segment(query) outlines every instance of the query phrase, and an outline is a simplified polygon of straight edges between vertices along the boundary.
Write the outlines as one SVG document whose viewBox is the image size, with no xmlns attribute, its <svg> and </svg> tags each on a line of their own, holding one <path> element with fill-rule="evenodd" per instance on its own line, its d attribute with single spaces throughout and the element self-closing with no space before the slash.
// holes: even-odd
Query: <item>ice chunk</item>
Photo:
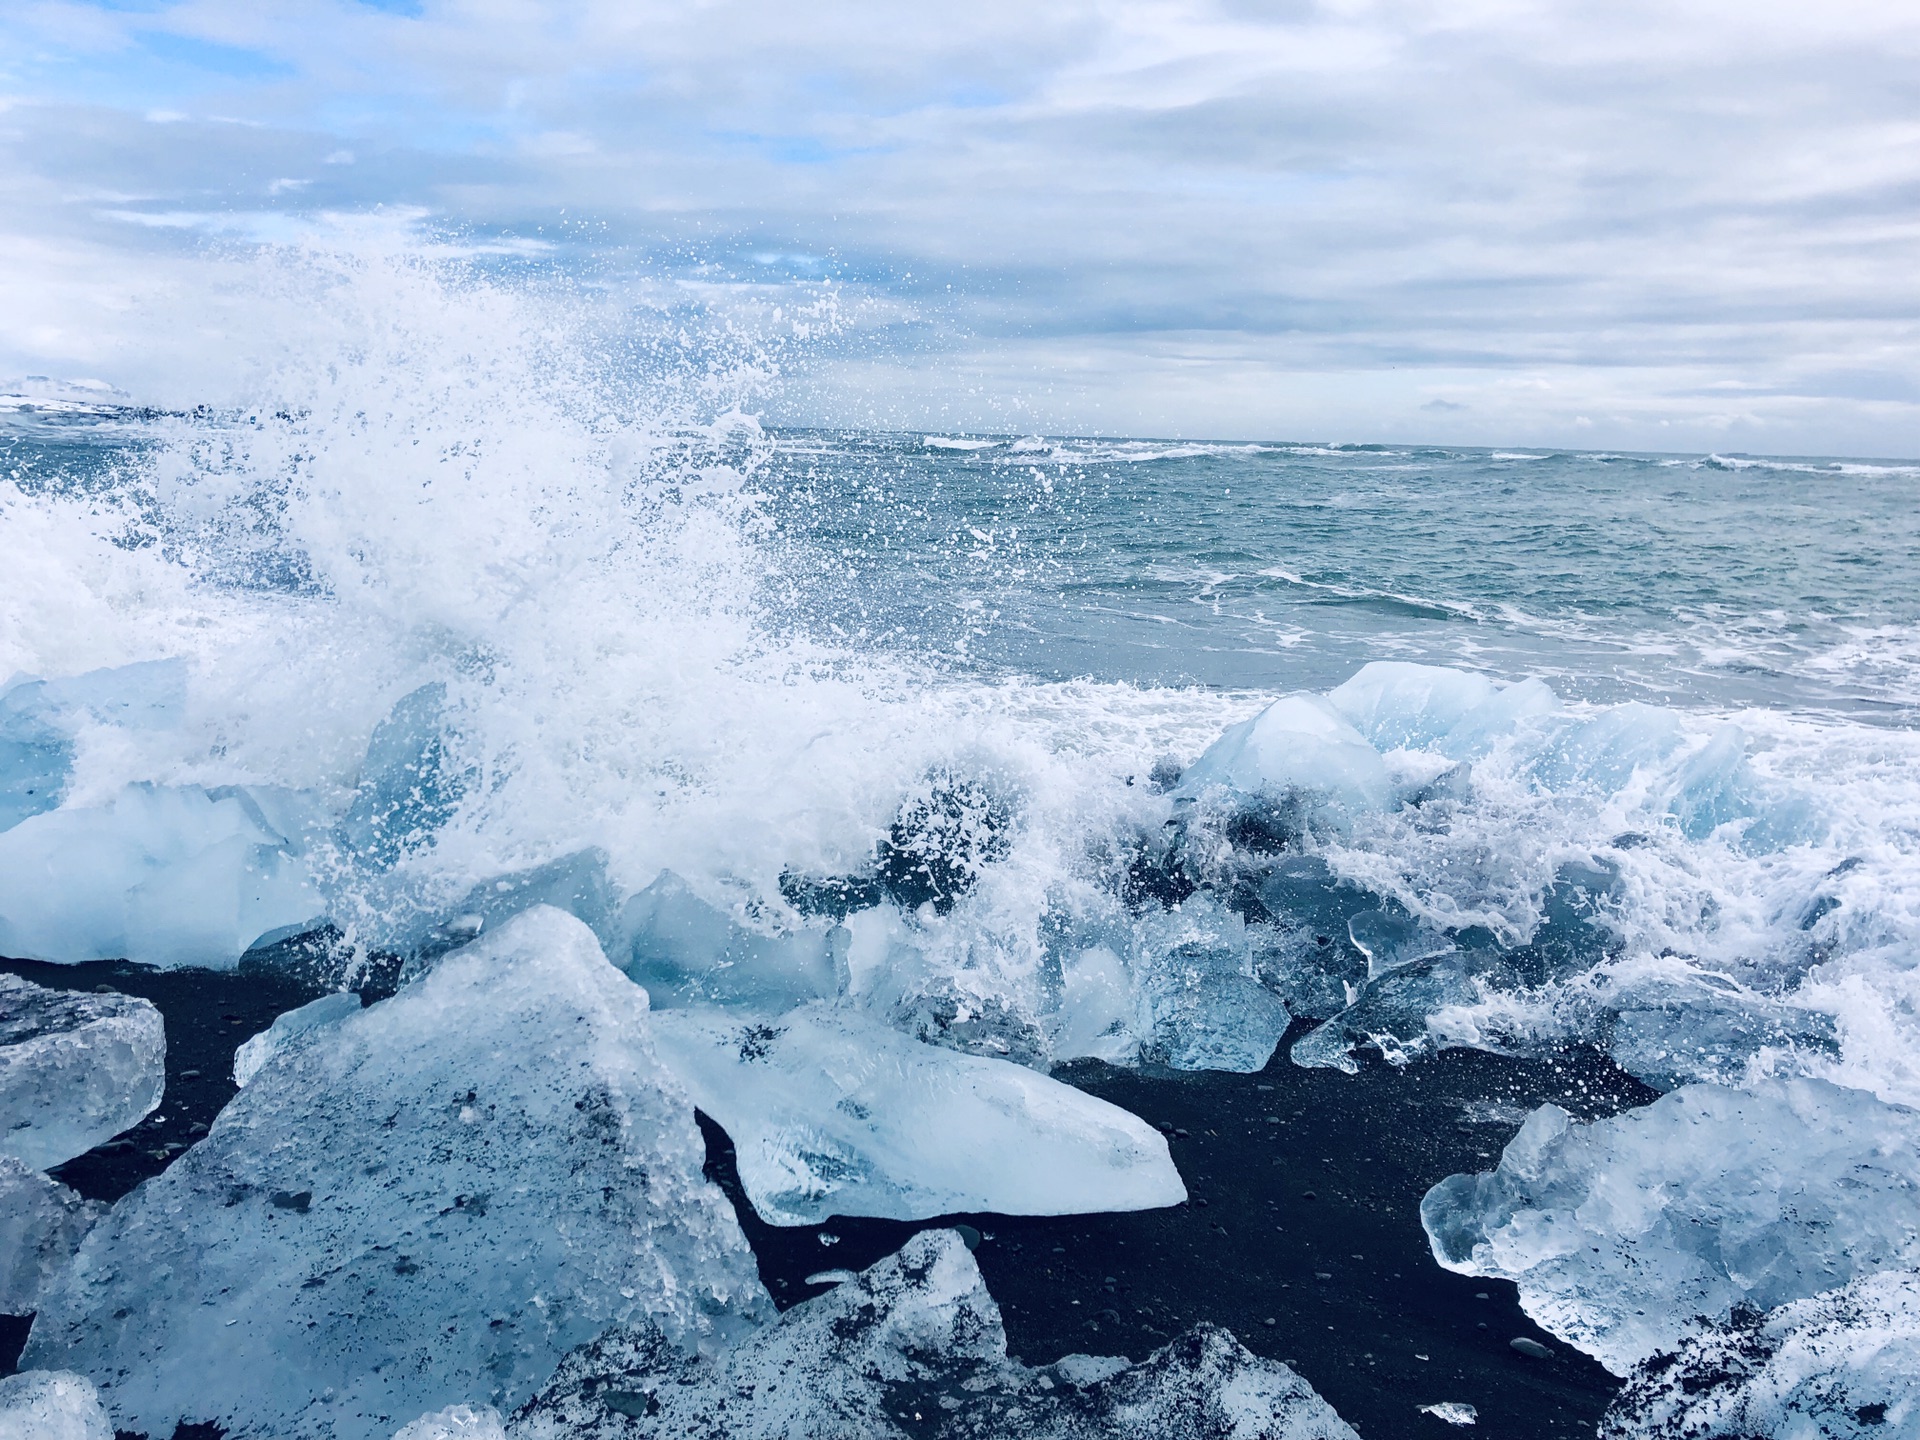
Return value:
<svg viewBox="0 0 1920 1440">
<path fill-rule="evenodd" d="M 448 958 L 390 999 L 288 1039 L 189 1152 L 114 1207 L 43 1302 L 25 1363 L 60 1362 L 93 1376 L 122 1427 L 169 1435 L 178 1420 L 218 1422 L 238 1437 L 388 1437 L 404 1418 L 456 1402 L 518 1403 L 566 1352 L 612 1325 L 652 1318 L 677 1345 L 722 1341 L 771 1314 L 753 1260 L 723 1195 L 701 1177 L 705 1151 L 688 1102 L 651 1049 L 646 995 L 611 966 L 580 921 L 542 907 Z"/>
<path fill-rule="evenodd" d="M 1211 899 L 1196 896 L 1175 912 L 1150 912 L 1137 924 L 1131 969 L 1137 978 L 1144 1052 L 1152 1059 L 1178 1069 L 1252 1073 L 1265 1067 L 1291 1020 L 1285 1003 L 1256 979 L 1243 919 Z"/>
<path fill-rule="evenodd" d="M 82 1153 L 136 1124 L 157 1107 L 164 1089 L 165 1032 L 160 1012 L 148 1001 L 131 996 L 46 989 L 9 974 L 0 974 L 0 1153 L 11 1154 L 33 1169 L 48 1169 Z"/>
<path fill-rule="evenodd" d="M 1368 979 L 1377 979 L 1407 965 L 1449 954 L 1458 947 L 1445 934 L 1396 907 L 1384 907 L 1361 912 L 1348 919 L 1349 940 L 1368 960 Z"/>
<path fill-rule="evenodd" d="M 1502 740 L 1514 734 L 1526 721 L 1555 712 L 1559 707 L 1558 697 L 1546 683 L 1536 678 L 1529 678 L 1506 687 L 1468 712 L 1448 731 L 1435 748 L 1451 759 L 1466 761 L 1484 756 Z"/>
<path fill-rule="evenodd" d="M 93 1385 L 81 1375 L 57 1371 L 36 1370 L 0 1378 L 0 1440 L 114 1440 L 114 1428 Z"/>
<path fill-rule="evenodd" d="M 500 1413 L 487 1406 L 476 1407 L 462 1404 L 453 1406 L 414 1421 L 395 1433 L 393 1440 L 506 1440 Z"/>
<path fill-rule="evenodd" d="M 1664 760 L 1683 745 L 1685 736 L 1677 713 L 1638 702 L 1629 702 L 1601 712 L 1564 730 L 1535 758 L 1534 775 L 1550 790 L 1559 791 L 1578 786 L 1613 795 L 1625 788 L 1637 770 Z"/>
<path fill-rule="evenodd" d="M 1621 1374 L 1656 1352 L 1673 1348 L 1702 1323 L 1723 1321 L 1737 1304 L 1769 1309 L 1876 1271 L 1920 1266 L 1920 1229 L 1913 1224 L 1913 1196 L 1920 1187 L 1920 1113 L 1820 1080 L 1767 1081 L 1746 1091 L 1697 1084 L 1672 1092 L 1644 1109 L 1583 1125 L 1550 1104 L 1534 1111 L 1491 1174 L 1456 1175 L 1434 1187 L 1422 1201 L 1421 1216 L 1437 1260 L 1452 1271 L 1516 1280 L 1522 1306 L 1537 1322 Z"/>
<path fill-rule="evenodd" d="M 1378 750 L 1431 747 L 1499 692 L 1494 682 L 1482 675 L 1445 667 L 1390 661 L 1373 661 L 1328 694 L 1328 700 Z"/>
<path fill-rule="evenodd" d="M 105 805 L 36 814 L 0 835 L 0 954 L 66 963 L 117 957 L 162 966 L 195 965 L 227 969 L 262 936 L 310 925 L 322 907 L 286 837 L 271 827 L 261 809 L 244 791 L 132 785 Z"/>
<path fill-rule="evenodd" d="M 1253 718 L 1227 729 L 1184 775 L 1178 793 L 1195 797 L 1216 784 L 1247 796 L 1296 792 L 1327 799 L 1353 812 L 1385 810 L 1392 795 L 1391 780 L 1382 757 L 1326 698 L 1305 692 L 1282 697 Z"/>
<path fill-rule="evenodd" d="M 565 1360 L 547 1389 L 508 1422 L 511 1440 L 902 1440 L 1128 1440 L 1230 1435 L 1235 1440 L 1354 1440 L 1354 1433 L 1305 1381 L 1283 1364 L 1254 1357 L 1225 1330 L 1199 1326 L 1140 1363 L 1079 1355 L 1033 1370 L 1008 1358 L 1000 1315 L 966 1246 L 953 1231 L 928 1231 L 858 1276 L 786 1312 L 778 1324 L 738 1344 L 716 1362 L 683 1359 L 645 1329 L 613 1333 Z"/>
<path fill-rule="evenodd" d="M 254 1035 L 240 1045 L 234 1055 L 232 1071 L 235 1086 L 245 1087 L 271 1057 L 297 1037 L 319 1027 L 334 1023 L 361 1010 L 361 996 L 348 992 L 327 995 L 278 1016 L 269 1028 Z"/>
<path fill-rule="evenodd" d="M 1684 1344 L 1676 1355 L 1662 1355 L 1637 1370 L 1603 1417 L 1599 1440 L 1867 1440 L 1871 1437 L 1908 1436 L 1920 1431 L 1920 1274 L 1904 1270 L 1878 1273 L 1766 1313 L 1751 1311 Z"/>
<path fill-rule="evenodd" d="M 842 993 L 848 986 L 847 956 L 850 933 L 843 925 L 768 935 L 752 932 L 695 895 L 679 877 L 668 871 L 625 905 L 618 928 L 631 938 L 629 951 L 619 962 L 632 978 L 646 987 L 658 1008 L 696 1004 L 740 1005 L 776 1010 Z"/>
<path fill-rule="evenodd" d="M 57 805 L 66 787 L 74 757 L 73 734 L 87 721 L 138 729 L 164 728 L 178 723 L 184 707 L 186 672 L 181 661 L 144 662 L 50 681 L 18 676 L 0 689 L 0 831 Z"/>
<path fill-rule="evenodd" d="M 406 853 L 432 843 L 435 833 L 450 820 L 473 782 L 474 773 L 457 765 L 451 756 L 445 686 L 437 682 L 420 687 L 400 699 L 373 732 L 354 796 L 335 831 L 343 848 L 376 870 L 391 869 Z"/>
<path fill-rule="evenodd" d="M 1292 1062 L 1307 1068 L 1333 1068 L 1357 1074 L 1356 1047 L 1376 1047 L 1390 1063 L 1404 1065 L 1439 1043 L 1428 1024 L 1431 1017 L 1447 1006 L 1470 1004 L 1480 996 L 1458 953 L 1451 950 L 1396 966 L 1361 989 L 1351 1005 L 1293 1044 L 1289 1053 Z"/>
<path fill-rule="evenodd" d="M 1061 998 L 1052 1033 L 1052 1055 L 1056 1061 L 1088 1057 L 1124 1064 L 1136 1054 L 1140 1045 L 1133 1029 L 1134 1008 L 1131 981 L 1125 964 L 1109 945 L 1096 945 L 1080 949 L 1061 963 Z"/>
<path fill-rule="evenodd" d="M 859 1013 L 818 1003 L 763 1021 L 706 1008 L 656 1012 L 652 1019 L 660 1052 L 703 1110 L 735 1141 L 741 1182 L 759 1214 L 773 1224 L 805 1225 L 835 1214 L 915 1219 L 966 1211 L 1055 1214 L 1145 1209 L 1180 1203 L 1187 1194 L 1159 1132 L 1117 1107 L 1016 1064 L 919 1043 Z"/>
<path fill-rule="evenodd" d="M 0 1155 L 0 1315 L 28 1315 L 38 1309 L 40 1293 L 69 1262 L 86 1233 L 105 1211 L 105 1207 L 82 1199 L 78 1194 L 9 1156 Z"/>
<path fill-rule="evenodd" d="M 1665 1090 L 1696 1081 L 1738 1083 L 1752 1060 L 1764 1052 L 1795 1053 L 1807 1059 L 1838 1053 L 1837 1028 L 1832 1016 L 1746 989 L 1727 978 L 1702 972 L 1682 977 L 1663 976 L 1621 986 L 1611 997 L 1612 1020 L 1606 1030 L 1608 1052 L 1617 1065 L 1654 1088 Z"/>
</svg>

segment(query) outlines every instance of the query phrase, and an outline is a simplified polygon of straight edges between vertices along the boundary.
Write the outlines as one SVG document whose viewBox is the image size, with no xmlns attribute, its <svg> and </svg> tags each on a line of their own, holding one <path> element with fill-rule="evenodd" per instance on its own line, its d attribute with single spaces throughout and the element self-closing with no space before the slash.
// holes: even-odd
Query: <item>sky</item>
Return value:
<svg viewBox="0 0 1920 1440">
<path fill-rule="evenodd" d="M 99 379 L 156 402 L 214 399 L 232 383 L 237 277 L 255 248 L 378 229 L 690 295 L 805 305 L 832 293 L 847 332 L 808 357 L 773 404 L 776 419 L 913 428 L 1897 456 L 1920 453 L 1920 4 L 1858 0 L 1811 5 L 1770 0 L 1195 0 L 971 0 L 966 5 L 618 0 L 10 0 L 0 11 L 0 374 Z"/>
</svg>

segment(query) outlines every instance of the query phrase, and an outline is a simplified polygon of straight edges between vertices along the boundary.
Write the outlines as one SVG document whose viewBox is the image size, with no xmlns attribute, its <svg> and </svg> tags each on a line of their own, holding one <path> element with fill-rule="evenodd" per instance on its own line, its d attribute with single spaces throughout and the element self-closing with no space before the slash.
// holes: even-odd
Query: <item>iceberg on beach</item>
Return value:
<svg viewBox="0 0 1920 1440">
<path fill-rule="evenodd" d="M 1253 1073 L 1265 1067 L 1292 1019 L 1284 1001 L 1257 979 L 1244 922 L 1208 897 L 1194 897 L 1173 913 L 1147 915 L 1136 928 L 1132 966 L 1140 996 L 1142 1049 L 1146 1057 L 1177 1069 Z"/>
<path fill-rule="evenodd" d="M 114 1440 L 114 1428 L 93 1385 L 82 1376 L 60 1371 L 34 1370 L 0 1378 L 0 1440 Z"/>
<path fill-rule="evenodd" d="M 519 1403 L 566 1353 L 612 1326 L 647 1320 L 687 1349 L 720 1344 L 771 1316 L 750 1252 L 723 1195 L 703 1178 L 704 1149 L 687 1098 L 652 1051 L 646 996 L 608 963 L 585 925 L 552 909 L 536 909 L 441 962 L 387 1001 L 286 1037 L 197 1145 L 114 1207 L 43 1301 L 23 1362 L 76 1368 L 99 1384 L 119 1427 L 169 1435 L 178 1420 L 220 1423 L 234 1440 L 385 1440 L 408 1419 L 455 1402 Z"/>
<path fill-rule="evenodd" d="M 1452 1176 L 1427 1192 L 1420 1213 L 1438 1263 L 1459 1273 L 1514 1280 L 1524 1309 L 1535 1321 L 1620 1374 L 1744 1308 L 1769 1310 L 1879 1271 L 1920 1267 L 1920 1228 L 1914 1225 L 1914 1195 L 1920 1192 L 1920 1112 L 1812 1078 L 1762 1082 L 1746 1090 L 1688 1085 L 1641 1109 L 1582 1125 L 1552 1104 L 1535 1110 L 1490 1173 Z"/>
<path fill-rule="evenodd" d="M 0 974 L 0 1154 L 12 1155 L 31 1169 L 49 1169 L 85 1152 L 138 1123 L 158 1106 L 164 1089 L 166 1041 L 161 1014 L 149 1001 L 131 996 L 52 990 L 8 974 Z"/>
<path fill-rule="evenodd" d="M 735 1145 L 741 1182 L 759 1215 L 772 1224 L 799 1226 L 839 1214 L 913 1220 L 976 1211 L 1040 1215 L 1143 1209 L 1178 1204 L 1187 1196 L 1162 1134 L 1126 1111 L 1018 1064 L 920 1043 L 863 1014 L 816 1003 L 773 1018 L 703 1008 L 654 1012 L 652 1019 L 658 1051 L 700 1107 L 725 1129 Z"/>
<path fill-rule="evenodd" d="M 908 1440 L 1210 1440 L 1354 1440 L 1354 1433 L 1306 1382 L 1281 1362 L 1256 1358 L 1223 1329 L 1201 1326 L 1134 1365 L 1121 1358 L 1071 1355 L 1047 1367 L 1029 1368 L 1010 1358 L 999 1311 L 959 1235 L 945 1230 L 916 1234 L 901 1251 L 790 1311 L 714 1359 L 684 1357 L 649 1327 L 612 1332 L 565 1359 L 549 1386 L 508 1420 L 510 1440 Z"/>
<path fill-rule="evenodd" d="M 0 1155 L 0 1315 L 30 1315 L 39 1308 L 40 1296 L 67 1265 L 87 1232 L 107 1210 L 104 1206 L 84 1200 L 80 1195 L 10 1156 Z"/>
<path fill-rule="evenodd" d="M 341 849 L 373 870 L 390 870 L 409 852 L 431 844 L 435 833 L 450 820 L 473 783 L 473 772 L 458 765 L 451 756 L 445 685 L 437 682 L 422 686 L 399 699 L 372 734 L 353 797 L 334 830 Z"/>
<path fill-rule="evenodd" d="M 244 790 L 130 785 L 104 805 L 52 810 L 29 818 L 0 835 L 0 955 L 65 963 L 117 958 L 164 967 L 189 965 L 228 968 L 262 939 L 310 927 L 324 907 L 287 835 L 275 827 L 257 799 Z"/>
<path fill-rule="evenodd" d="M 1599 1440 L 1861 1440 L 1913 1434 L 1920 1425 L 1920 1271 L 1883 1271 L 1765 1313 L 1750 1310 L 1683 1343 L 1677 1352 L 1659 1354 L 1637 1368 L 1602 1420 Z"/>
<path fill-rule="evenodd" d="M 679 877 L 667 871 L 622 907 L 617 928 L 628 944 L 615 960 L 635 981 L 645 986 L 657 1009 L 704 1003 L 777 1010 L 843 994 L 850 984 L 847 957 L 850 935 L 844 925 L 800 929 L 780 936 L 752 932 L 694 894 Z"/>
<path fill-rule="evenodd" d="M 1256 716 L 1227 729 L 1182 776 L 1178 793 L 1192 798 L 1217 785 L 1244 796 L 1299 794 L 1320 798 L 1350 813 L 1384 810 L 1393 794 L 1390 776 L 1379 753 L 1327 698 L 1303 691 L 1275 701 Z"/>
</svg>

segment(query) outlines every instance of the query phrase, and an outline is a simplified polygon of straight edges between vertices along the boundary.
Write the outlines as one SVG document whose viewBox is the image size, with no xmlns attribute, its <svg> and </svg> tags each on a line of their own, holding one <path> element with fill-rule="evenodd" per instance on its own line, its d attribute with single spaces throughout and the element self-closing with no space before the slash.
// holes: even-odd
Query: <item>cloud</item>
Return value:
<svg viewBox="0 0 1920 1440">
<path fill-rule="evenodd" d="M 1920 452 L 1919 128 L 1910 101 L 1920 17 L 1910 4 L 1623 0 L 1607 5 L 1545 0 L 1156 0 L 921 8 L 856 1 L 829 6 L 436 0 L 377 6 L 349 0 L 156 0 L 138 9 L 41 0 L 0 16 L 0 180 L 17 243 L 79 241 L 135 276 L 145 265 L 183 285 L 192 269 L 164 225 L 125 218 L 421 210 L 452 231 L 540 240 L 599 265 L 638 262 L 756 285 L 839 279 L 923 319 L 897 358 L 825 363 L 793 407 L 819 417 L 937 408 L 962 374 L 1064 427 L 1314 434 L 1314 414 L 1386 433 L 1411 425 L 1446 438 L 1695 445 L 1740 428 L 1747 449 Z M 0 368 L 43 370 L 52 358 L 23 322 L 0 320 Z M 820 269 L 763 262 L 759 256 L 814 257 Z M 257 219 L 227 233 L 270 234 Z"/>
</svg>

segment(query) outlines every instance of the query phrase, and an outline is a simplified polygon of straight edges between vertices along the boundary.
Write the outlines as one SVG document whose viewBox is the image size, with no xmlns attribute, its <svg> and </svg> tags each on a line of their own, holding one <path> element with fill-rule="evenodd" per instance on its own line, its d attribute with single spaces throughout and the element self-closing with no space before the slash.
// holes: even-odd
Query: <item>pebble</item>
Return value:
<svg viewBox="0 0 1920 1440">
<path fill-rule="evenodd" d="M 1514 1337 L 1510 1342 L 1511 1348 L 1524 1356 L 1535 1359 L 1553 1359 L 1553 1353 L 1548 1347 L 1529 1337 Z"/>
</svg>

